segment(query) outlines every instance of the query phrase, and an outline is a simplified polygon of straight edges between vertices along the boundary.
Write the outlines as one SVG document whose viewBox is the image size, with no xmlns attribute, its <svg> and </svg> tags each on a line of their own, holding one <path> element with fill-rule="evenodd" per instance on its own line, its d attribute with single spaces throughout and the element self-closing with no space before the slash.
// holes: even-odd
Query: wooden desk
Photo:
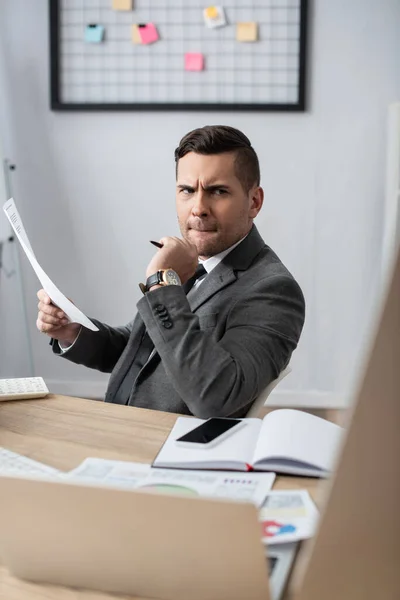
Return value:
<svg viewBox="0 0 400 600">
<path fill-rule="evenodd" d="M 26 401 L 6 402 L 0 404 L 0 445 L 14 451 L 62 470 L 68 471 L 76 467 L 88 456 L 151 463 L 175 422 L 177 415 L 142 409 L 127 407 L 71 397 L 50 395 L 46 399 Z M 128 597 L 76 590 L 53 586 L 33 584 L 21 581 L 11 576 L 6 568 L 0 565 L 0 600 L 104 600 L 112 598 L 127 599 Z M 274 489 L 307 489 L 318 504 L 318 480 L 285 476 L 277 478 Z"/>
</svg>

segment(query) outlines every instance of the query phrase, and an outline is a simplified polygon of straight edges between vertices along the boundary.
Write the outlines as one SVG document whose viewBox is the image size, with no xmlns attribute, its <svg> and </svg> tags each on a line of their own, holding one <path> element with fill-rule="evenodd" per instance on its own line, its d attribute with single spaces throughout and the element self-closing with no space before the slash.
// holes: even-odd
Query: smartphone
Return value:
<svg viewBox="0 0 400 600">
<path fill-rule="evenodd" d="M 239 428 L 239 426 L 243 424 L 243 421 L 239 419 L 219 418 L 210 418 L 199 426 L 193 429 L 184 435 L 176 439 L 176 442 L 182 444 L 193 447 L 201 447 L 206 448 L 220 442 L 231 433 Z"/>
</svg>

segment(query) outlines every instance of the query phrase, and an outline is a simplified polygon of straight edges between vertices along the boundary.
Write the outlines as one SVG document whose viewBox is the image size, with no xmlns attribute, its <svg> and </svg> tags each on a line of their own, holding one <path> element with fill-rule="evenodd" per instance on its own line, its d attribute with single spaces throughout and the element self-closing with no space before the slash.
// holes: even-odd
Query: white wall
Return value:
<svg viewBox="0 0 400 600">
<path fill-rule="evenodd" d="M 136 283 L 144 279 L 145 267 L 154 250 L 147 240 L 178 232 L 174 212 L 174 149 L 184 132 L 204 124 L 223 123 L 239 127 L 249 136 L 259 155 L 267 201 L 256 222 L 261 232 L 302 284 L 308 307 L 307 322 L 300 345 L 292 361 L 293 374 L 282 383 L 274 398 L 293 403 L 341 403 L 346 395 L 376 294 L 380 263 L 386 136 L 385 128 L 387 104 L 400 96 L 400 3 L 396 0 L 319 0 L 315 0 L 311 11 L 308 112 L 300 114 L 187 112 L 177 113 L 56 113 L 49 111 L 47 0 L 4 0 L 0 3 L 1 79 L 0 130 L 5 151 L 19 165 L 14 180 L 14 194 L 37 256 L 57 283 L 86 313 L 116 325 L 132 319 L 140 293 Z M 96 395 L 104 389 L 105 377 L 52 356 L 46 338 L 35 330 L 37 280 L 23 258 L 36 370 L 50 382 L 54 391 L 67 391 L 80 395 Z M 9 347 L 17 348 L 21 357 L 5 375 L 24 375 L 25 330 L 14 323 L 12 333 L 0 344 L 0 368 Z M 6 319 L 7 306 L 0 306 L 0 321 Z"/>
<path fill-rule="evenodd" d="M 33 366 L 32 353 L 28 351 L 20 351 L 20 341 L 21 333 L 27 330 L 27 321 L 26 306 L 24 299 L 23 281 L 20 263 L 20 255 L 18 251 L 16 240 L 11 241 L 12 231 L 8 221 L 0 210 L 0 377 L 7 377 L 11 374 L 17 372 L 26 376 L 33 375 Z M 2 144 L 2 139 L 0 134 L 0 206 L 2 207 L 8 196 L 8 188 L 6 178 L 6 171 L 11 174 L 10 168 L 6 167 Z M 0 115 L 5 115 L 5 110 L 3 88 L 0 84 Z M 0 74 L 3 66 L 3 56 L 0 52 Z M 13 338 L 16 330 L 17 337 Z"/>
</svg>

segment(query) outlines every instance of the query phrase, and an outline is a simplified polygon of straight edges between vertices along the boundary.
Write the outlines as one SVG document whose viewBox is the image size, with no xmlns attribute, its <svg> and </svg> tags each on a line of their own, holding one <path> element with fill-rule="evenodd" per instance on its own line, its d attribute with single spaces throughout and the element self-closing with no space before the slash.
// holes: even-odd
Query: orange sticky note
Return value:
<svg viewBox="0 0 400 600">
<path fill-rule="evenodd" d="M 204 68 L 204 57 L 202 53 L 185 53 L 185 71 L 202 71 Z"/>
<path fill-rule="evenodd" d="M 140 44 L 142 43 L 140 35 L 138 26 L 137 24 L 133 24 L 132 27 L 132 42 L 135 44 Z"/>
<path fill-rule="evenodd" d="M 256 22 L 238 22 L 236 28 L 236 40 L 240 42 L 253 42 L 257 41 L 258 37 L 258 26 Z"/>
<path fill-rule="evenodd" d="M 133 6 L 133 0 L 112 0 L 112 6 L 113 10 L 128 10 L 126 11 L 132 10 Z"/>
</svg>

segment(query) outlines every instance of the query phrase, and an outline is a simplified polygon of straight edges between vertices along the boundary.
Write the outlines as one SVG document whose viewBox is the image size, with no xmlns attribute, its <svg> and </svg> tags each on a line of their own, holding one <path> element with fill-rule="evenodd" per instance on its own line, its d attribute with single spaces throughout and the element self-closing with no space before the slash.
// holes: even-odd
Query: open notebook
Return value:
<svg viewBox="0 0 400 600">
<path fill-rule="evenodd" d="M 218 444 L 208 448 L 190 448 L 178 444 L 175 440 L 203 422 L 201 419 L 178 418 L 170 434 L 153 463 L 154 467 L 202 469 L 217 469 L 273 471 L 284 473 L 319 477 L 327 475 L 331 470 L 341 437 L 342 429 L 338 426 L 323 419 L 300 411 L 289 409 L 281 409 L 270 412 L 264 419 L 245 419 L 244 425 Z"/>
</svg>

